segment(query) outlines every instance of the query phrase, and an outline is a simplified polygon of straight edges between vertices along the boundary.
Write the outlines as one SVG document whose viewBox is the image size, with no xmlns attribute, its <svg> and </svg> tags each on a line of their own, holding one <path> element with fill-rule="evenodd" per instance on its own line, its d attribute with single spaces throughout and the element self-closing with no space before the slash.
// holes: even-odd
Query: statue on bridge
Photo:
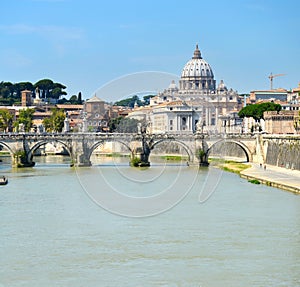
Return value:
<svg viewBox="0 0 300 287">
<path fill-rule="evenodd" d="M 146 125 L 142 125 L 142 123 L 138 123 L 138 134 L 142 136 L 142 146 L 140 147 L 135 148 L 132 155 L 131 165 L 136 166 L 150 166 L 149 158 L 150 152 L 150 148 L 146 138 L 147 128 L 147 126 Z"/>
<path fill-rule="evenodd" d="M 196 125 L 196 133 L 198 134 L 202 134 L 203 132 L 203 123 L 202 118 L 200 118 Z"/>
</svg>

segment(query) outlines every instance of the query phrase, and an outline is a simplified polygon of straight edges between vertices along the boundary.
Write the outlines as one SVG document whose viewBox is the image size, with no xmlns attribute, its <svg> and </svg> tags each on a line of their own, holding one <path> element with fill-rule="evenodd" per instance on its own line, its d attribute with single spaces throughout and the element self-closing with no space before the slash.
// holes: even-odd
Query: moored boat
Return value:
<svg viewBox="0 0 300 287">
<path fill-rule="evenodd" d="M 0 179 L 0 185 L 6 185 L 8 182 L 8 178 L 4 176 L 1 176 Z"/>
</svg>

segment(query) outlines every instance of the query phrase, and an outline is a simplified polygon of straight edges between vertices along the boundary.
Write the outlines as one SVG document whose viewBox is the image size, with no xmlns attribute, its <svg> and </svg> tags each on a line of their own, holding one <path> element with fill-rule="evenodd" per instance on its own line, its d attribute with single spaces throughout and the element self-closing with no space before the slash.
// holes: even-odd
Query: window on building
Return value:
<svg viewBox="0 0 300 287">
<path fill-rule="evenodd" d="M 170 120 L 170 125 L 173 125 L 173 120 Z"/>
</svg>

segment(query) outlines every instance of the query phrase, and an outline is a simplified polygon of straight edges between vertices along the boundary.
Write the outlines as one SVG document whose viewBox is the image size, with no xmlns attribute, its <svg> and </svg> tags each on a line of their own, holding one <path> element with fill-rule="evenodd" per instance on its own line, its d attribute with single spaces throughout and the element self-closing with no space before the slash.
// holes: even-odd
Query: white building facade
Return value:
<svg viewBox="0 0 300 287">
<path fill-rule="evenodd" d="M 228 119 L 232 119 L 232 115 L 236 115 L 239 108 L 240 102 L 239 97 L 237 92 L 227 88 L 222 80 L 216 88 L 216 81 L 211 67 L 202 57 L 197 44 L 192 59 L 187 62 L 182 71 L 178 88 L 174 80 L 169 87 L 150 100 L 150 111 L 147 116 L 149 122 L 148 127 L 150 133 L 161 133 L 165 132 L 172 133 L 192 133 L 199 129 L 206 133 L 215 133 L 224 131 L 224 128 L 228 132 L 241 132 L 241 127 L 234 127 L 229 124 L 235 122 Z"/>
</svg>

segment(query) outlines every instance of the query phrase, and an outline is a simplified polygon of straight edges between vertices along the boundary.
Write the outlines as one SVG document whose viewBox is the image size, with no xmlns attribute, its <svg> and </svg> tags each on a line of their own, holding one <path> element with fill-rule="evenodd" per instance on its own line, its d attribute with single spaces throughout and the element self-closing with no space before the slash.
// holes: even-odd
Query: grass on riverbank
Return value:
<svg viewBox="0 0 300 287">
<path fill-rule="evenodd" d="M 253 184 L 260 184 L 260 181 L 256 179 L 252 179 L 250 180 L 247 181 Z"/>
<path fill-rule="evenodd" d="M 251 165 L 246 163 L 238 162 L 231 160 L 227 160 L 215 158 L 210 158 L 209 161 L 211 166 L 214 166 L 223 170 L 226 171 L 235 173 L 240 174 L 240 172 L 246 169 L 251 167 Z"/>
<path fill-rule="evenodd" d="M 160 158 L 165 160 L 176 161 L 187 160 L 188 158 L 183 156 L 177 155 L 166 155 L 164 156 L 160 156 Z"/>
</svg>

